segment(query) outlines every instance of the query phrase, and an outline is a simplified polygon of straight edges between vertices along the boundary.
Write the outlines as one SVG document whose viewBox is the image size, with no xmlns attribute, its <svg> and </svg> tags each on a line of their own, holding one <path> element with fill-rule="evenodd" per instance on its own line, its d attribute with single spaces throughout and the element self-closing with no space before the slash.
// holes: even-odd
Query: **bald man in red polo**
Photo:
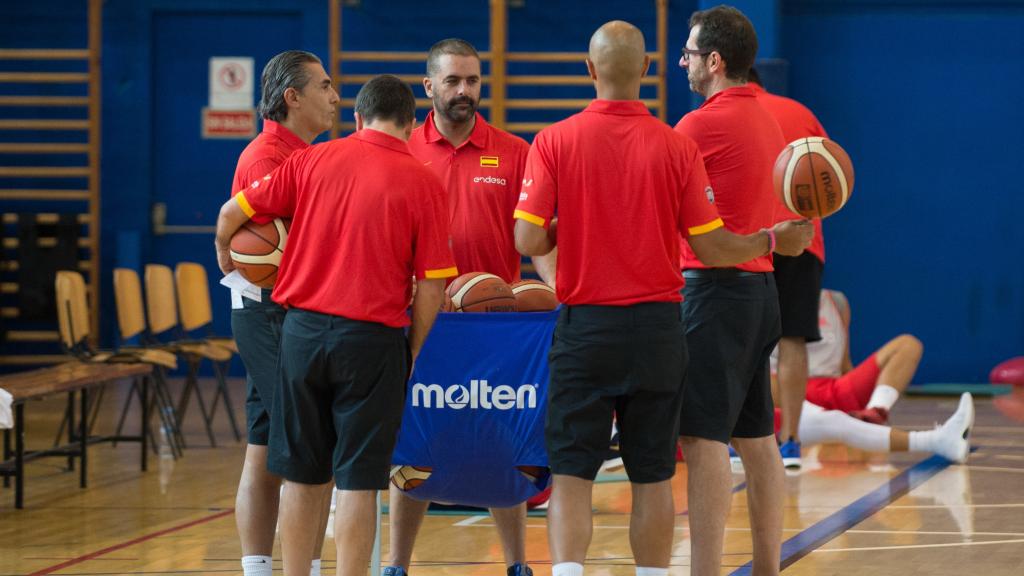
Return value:
<svg viewBox="0 0 1024 576">
<path fill-rule="evenodd" d="M 532 145 L 516 215 L 516 245 L 524 255 L 547 254 L 557 243 L 556 288 L 562 306 L 549 355 L 550 379 L 545 434 L 554 487 L 547 517 L 554 576 L 580 576 L 592 534 L 592 483 L 604 459 L 614 415 L 620 432 L 620 451 L 634 491 L 629 537 L 639 575 L 666 576 L 673 542 L 674 509 L 670 482 L 675 470 L 675 443 L 688 356 L 681 308 L 680 237 L 685 237 L 704 260 L 723 267 L 768 254 L 776 240 L 783 251 L 799 253 L 811 237 L 789 222 L 773 229 L 740 236 L 726 230 L 714 204 L 714 196 L 696 144 L 654 118 L 639 99 L 641 81 L 650 63 L 641 32 L 628 22 L 612 21 L 599 28 L 591 38 L 587 63 L 598 96 L 584 111 L 541 131 Z"/>
</svg>

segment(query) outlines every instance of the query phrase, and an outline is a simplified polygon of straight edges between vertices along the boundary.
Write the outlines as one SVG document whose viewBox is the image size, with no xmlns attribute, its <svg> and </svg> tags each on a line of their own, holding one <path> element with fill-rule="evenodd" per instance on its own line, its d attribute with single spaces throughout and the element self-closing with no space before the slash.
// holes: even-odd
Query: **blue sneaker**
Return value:
<svg viewBox="0 0 1024 576">
<path fill-rule="evenodd" d="M 533 576 L 533 571 L 528 565 L 517 563 L 507 568 L 507 576 Z"/>
<path fill-rule="evenodd" d="M 408 576 L 408 574 L 402 567 L 398 566 L 387 566 L 382 569 L 381 576 Z"/>
<path fill-rule="evenodd" d="M 788 469 L 799 469 L 801 466 L 801 447 L 800 443 L 790 439 L 780 445 L 780 452 L 784 467 Z"/>
</svg>

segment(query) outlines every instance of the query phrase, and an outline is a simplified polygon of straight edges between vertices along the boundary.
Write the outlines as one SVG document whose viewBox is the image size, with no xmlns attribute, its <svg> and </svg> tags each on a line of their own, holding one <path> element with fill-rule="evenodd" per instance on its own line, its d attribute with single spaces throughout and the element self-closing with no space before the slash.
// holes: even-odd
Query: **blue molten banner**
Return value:
<svg viewBox="0 0 1024 576">
<path fill-rule="evenodd" d="M 558 312 L 545 313 L 460 313 L 440 314 L 419 357 L 408 387 L 401 431 L 393 459 L 394 464 L 433 468 L 427 481 L 406 493 L 417 499 L 484 507 L 509 507 L 524 501 L 545 488 L 550 475 L 528 468 L 524 471 L 518 467 L 547 467 L 544 443 L 544 421 L 548 375 L 547 357 Z"/>
</svg>

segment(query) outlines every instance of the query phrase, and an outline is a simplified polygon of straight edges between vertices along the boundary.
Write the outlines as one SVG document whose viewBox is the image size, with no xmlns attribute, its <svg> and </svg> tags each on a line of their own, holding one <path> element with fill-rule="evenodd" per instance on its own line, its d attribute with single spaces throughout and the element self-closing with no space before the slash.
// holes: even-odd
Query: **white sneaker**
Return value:
<svg viewBox="0 0 1024 576">
<path fill-rule="evenodd" d="M 975 415 L 973 399 L 970 393 L 963 393 L 956 411 L 946 422 L 935 430 L 936 436 L 934 444 L 934 452 L 939 455 L 955 463 L 965 463 L 970 452 L 969 438 Z"/>
</svg>

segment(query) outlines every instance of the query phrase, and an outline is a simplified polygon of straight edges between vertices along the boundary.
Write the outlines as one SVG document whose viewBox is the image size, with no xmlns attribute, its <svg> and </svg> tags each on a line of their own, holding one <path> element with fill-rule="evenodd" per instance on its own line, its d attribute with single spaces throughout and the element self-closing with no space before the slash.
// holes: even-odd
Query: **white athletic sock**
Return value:
<svg viewBox="0 0 1024 576">
<path fill-rule="evenodd" d="M 898 390 L 888 385 L 879 383 L 874 389 L 866 407 L 867 409 L 879 407 L 889 411 L 899 398 L 900 394 Z"/>
<path fill-rule="evenodd" d="M 839 442 L 858 449 L 876 452 L 888 452 L 890 448 L 890 428 L 862 421 L 843 412 L 834 410 L 827 411 L 805 402 L 799 426 L 799 434 L 803 444 L 808 445 L 830 442 Z"/>
<path fill-rule="evenodd" d="M 269 556 L 262 556 L 254 555 L 252 556 L 246 556 L 242 557 L 241 562 L 244 576 L 272 576 L 272 558 Z"/>
<path fill-rule="evenodd" d="M 313 559 L 311 565 L 310 576 L 321 576 L 320 567 L 321 569 L 321 559 Z"/>
<path fill-rule="evenodd" d="M 644 567 L 636 566 L 636 576 L 667 576 L 668 572 L 668 568 Z"/>
<path fill-rule="evenodd" d="M 909 432 L 909 444 L 908 448 L 910 452 L 934 452 L 934 447 L 936 434 L 936 430 L 931 430 L 927 431 L 913 431 Z"/>
<path fill-rule="evenodd" d="M 563 563 L 554 564 L 552 568 L 552 576 L 583 576 L 583 565 L 578 563 L 570 562 L 561 562 Z"/>
</svg>

